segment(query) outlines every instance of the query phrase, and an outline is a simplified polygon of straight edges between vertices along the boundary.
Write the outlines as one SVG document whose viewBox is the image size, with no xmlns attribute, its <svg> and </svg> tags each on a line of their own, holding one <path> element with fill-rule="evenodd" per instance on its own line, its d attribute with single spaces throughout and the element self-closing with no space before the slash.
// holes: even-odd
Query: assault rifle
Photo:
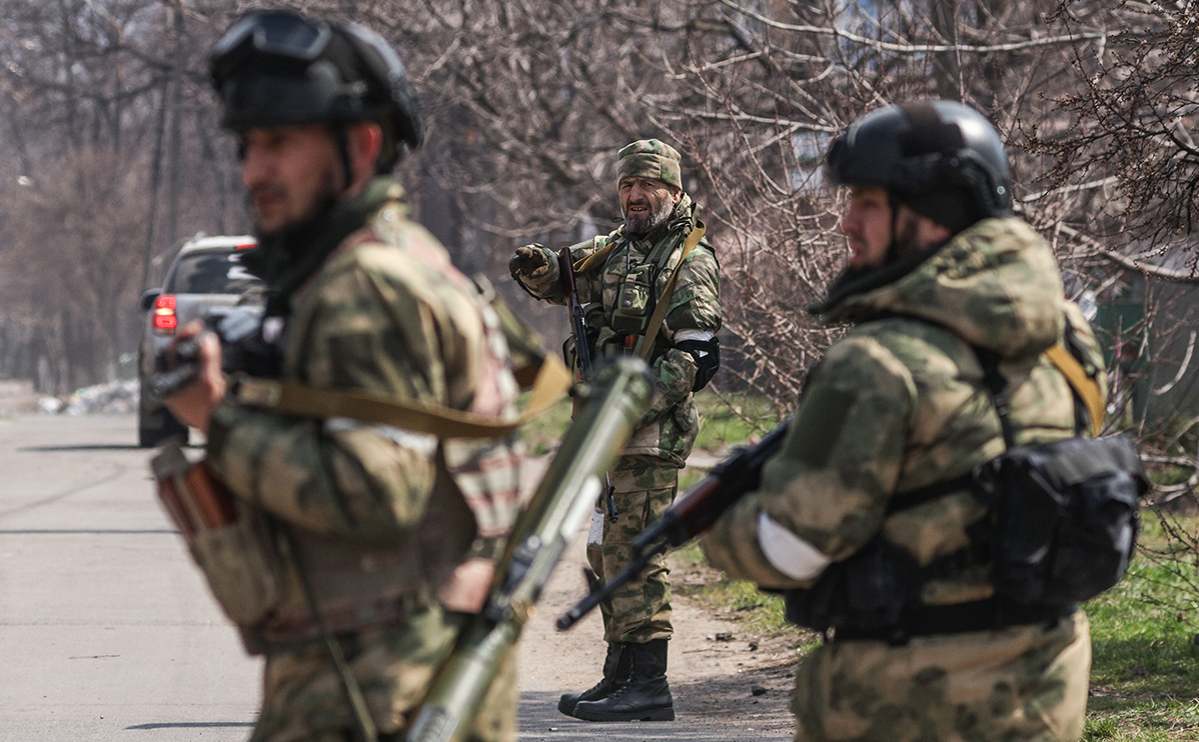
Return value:
<svg viewBox="0 0 1199 742">
<path fill-rule="evenodd" d="M 585 383 L 589 381 L 592 374 L 593 363 L 585 316 L 577 291 L 577 285 L 573 267 L 573 260 L 570 247 L 564 247 L 558 252 L 559 272 L 559 280 L 571 317 L 571 335 L 581 375 L 581 380 Z M 617 514 L 614 496 L 614 490 L 609 477 L 605 474 L 604 491 L 606 508 L 612 522 L 616 522 Z"/>
<path fill-rule="evenodd" d="M 584 312 L 578 298 L 576 281 L 574 273 L 572 255 L 569 247 L 564 247 L 558 252 L 559 272 L 559 280 L 570 314 L 571 334 L 583 381 L 589 380 L 593 367 Z"/>
<path fill-rule="evenodd" d="M 221 341 L 221 364 L 223 373 L 232 373 L 256 368 L 253 363 L 266 353 L 256 342 L 265 311 L 263 306 L 243 305 L 207 314 L 203 319 L 207 330 L 214 332 Z M 148 396 L 156 400 L 162 400 L 180 391 L 194 380 L 199 372 L 199 349 L 202 332 L 178 344 L 174 349 L 174 363 L 169 363 L 165 354 L 155 358 L 155 373 L 146 380 Z"/>
<path fill-rule="evenodd" d="M 431 688 L 406 737 L 406 742 L 459 742 L 467 738 L 471 724 L 508 650 L 514 645 L 556 563 L 593 508 L 601 486 L 600 477 L 612 463 L 650 402 L 652 386 L 645 364 L 637 358 L 621 357 L 597 369 L 592 384 L 586 388 L 581 406 L 531 500 L 516 522 L 483 611 L 464 629 L 454 651 L 433 680 Z"/>
<path fill-rule="evenodd" d="M 711 527 L 722 514 L 745 494 L 759 487 L 762 466 L 781 446 L 789 425 L 786 421 L 766 435 L 757 445 L 743 449 L 721 462 L 702 480 L 691 488 L 668 509 L 659 520 L 640 534 L 633 542 L 633 558 L 624 569 L 589 594 L 556 621 L 556 627 L 563 631 L 569 629 L 625 583 L 640 574 L 654 557 L 683 544 Z"/>
</svg>

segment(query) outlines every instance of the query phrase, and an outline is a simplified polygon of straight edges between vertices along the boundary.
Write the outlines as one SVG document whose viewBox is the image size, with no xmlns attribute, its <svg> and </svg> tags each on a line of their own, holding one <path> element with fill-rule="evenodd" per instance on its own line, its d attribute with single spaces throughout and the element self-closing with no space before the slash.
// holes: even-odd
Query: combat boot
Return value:
<svg viewBox="0 0 1199 742">
<path fill-rule="evenodd" d="M 569 693 L 561 695 L 558 707 L 559 711 L 571 717 L 577 703 L 581 701 L 594 701 L 606 697 L 616 685 L 625 682 L 627 678 L 631 655 L 626 648 L 632 645 L 619 642 L 609 642 L 603 669 L 603 676 L 599 682 L 591 688 L 580 693 Z"/>
<path fill-rule="evenodd" d="M 593 701 L 578 701 L 571 716 L 589 721 L 674 721 L 673 701 L 666 678 L 667 660 L 667 639 L 658 639 L 646 643 L 625 645 L 624 653 L 631 656 L 631 665 L 627 680 L 617 685 L 606 697 Z"/>
</svg>

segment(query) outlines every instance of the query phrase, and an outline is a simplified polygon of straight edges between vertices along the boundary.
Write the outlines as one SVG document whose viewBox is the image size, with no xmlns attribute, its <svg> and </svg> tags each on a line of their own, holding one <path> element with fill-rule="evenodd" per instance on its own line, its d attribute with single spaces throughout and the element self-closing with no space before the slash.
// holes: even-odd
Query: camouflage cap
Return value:
<svg viewBox="0 0 1199 742">
<path fill-rule="evenodd" d="M 635 141 L 618 151 L 618 181 L 628 177 L 640 177 L 657 179 L 677 188 L 682 188 L 679 151 L 657 139 Z"/>
</svg>

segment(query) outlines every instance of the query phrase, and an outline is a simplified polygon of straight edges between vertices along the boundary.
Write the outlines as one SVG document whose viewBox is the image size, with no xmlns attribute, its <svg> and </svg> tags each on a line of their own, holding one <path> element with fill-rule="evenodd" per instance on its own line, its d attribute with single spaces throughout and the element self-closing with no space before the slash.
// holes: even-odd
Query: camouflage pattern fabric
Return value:
<svg viewBox="0 0 1199 742">
<path fill-rule="evenodd" d="M 648 457 L 622 457 L 610 475 L 618 515 L 615 523 L 610 520 L 602 502 L 594 514 L 586 551 L 589 564 L 601 581 L 611 578 L 632 561 L 631 541 L 659 519 L 673 501 L 677 491 L 677 469 L 661 465 L 661 461 Z M 662 555 L 657 555 L 639 576 L 626 583 L 608 600 L 601 603 L 605 642 L 641 643 L 672 636 L 669 572 Z"/>
<path fill-rule="evenodd" d="M 380 728 L 401 739 L 435 672 L 452 651 L 458 632 L 464 627 L 469 616 L 444 612 L 435 607 L 407 615 L 402 627 L 376 629 L 339 637 L 346 659 L 361 686 L 367 706 Z M 311 742 L 318 740 L 345 742 L 357 738 L 349 734 L 355 723 L 346 705 L 339 676 L 328 661 L 327 651 L 321 642 L 292 645 L 273 645 L 267 652 L 263 684 L 263 707 L 250 742 Z M 486 742 L 516 739 L 516 690 L 515 647 L 506 658 L 476 718 L 469 742 Z"/>
<path fill-rule="evenodd" d="M 299 581 L 301 558 L 319 604 L 347 649 L 381 733 L 400 733 L 427 689 L 427 682 L 452 645 L 465 614 L 452 611 L 480 599 L 491 573 L 473 569 L 486 555 L 478 547 L 497 543 L 520 510 L 519 445 L 515 438 L 440 446 L 434 437 L 345 419 L 301 419 L 225 402 L 213 413 L 207 449 L 209 467 L 234 491 L 243 507 L 262 508 L 288 527 L 300 549 L 285 556 L 287 594 L 263 626 L 247 628 L 265 640 L 264 710 L 254 740 L 317 739 L 353 728 L 339 679 L 317 635 Z M 400 189 L 392 183 L 386 203 L 336 248 L 320 269 L 293 296 L 284 337 L 284 377 L 316 386 L 361 390 L 499 416 L 511 415 L 517 391 L 497 321 L 433 237 L 409 220 Z M 492 724 L 480 740 L 514 740 L 515 698 L 507 698 L 494 711 L 508 720 Z"/>
<path fill-rule="evenodd" d="M 618 164 L 617 181 L 628 177 L 653 179 L 662 181 L 677 188 L 682 188 L 680 161 L 680 154 L 673 147 L 656 139 L 636 141 L 622 148 L 617 154 Z"/>
<path fill-rule="evenodd" d="M 1082 737 L 1091 654 L 1088 620 L 1079 612 L 1050 626 L 1020 626 L 1003 630 L 913 638 L 908 645 L 896 647 L 880 641 L 831 642 L 814 648 L 799 666 L 792 708 L 798 720 L 795 742 L 1011 742 L 1015 740 L 1042 742 L 1075 742 Z"/>
<path fill-rule="evenodd" d="M 706 236 L 684 261 L 651 361 L 656 381 L 654 403 L 638 425 L 622 453 L 626 455 L 643 455 L 660 457 L 676 467 L 684 467 L 698 431 L 698 416 L 691 391 L 697 367 L 691 356 L 670 346 L 677 333 L 691 329 L 715 334 L 721 327 L 719 265 Z M 696 207 L 684 193 L 667 223 L 640 239 L 626 235 L 623 228 L 572 247 L 572 255 L 577 262 L 610 244 L 615 245 L 601 267 L 576 276 L 580 303 L 594 303 L 587 309 L 588 321 L 599 330 L 597 355 L 628 352 L 615 333 L 618 294 L 631 276 L 649 278 L 655 271 L 651 258 L 666 250 L 672 251 L 662 270 L 652 276 L 652 296 L 661 296 L 681 253 L 681 246 L 694 227 Z M 535 278 L 519 276 L 520 283 L 535 297 L 558 304 L 566 303 L 558 279 L 556 252 L 538 245 L 549 261 L 548 270 Z M 646 319 L 652 311 L 648 282 L 644 294 L 636 292 Z"/>
<path fill-rule="evenodd" d="M 719 265 L 706 235 L 683 261 L 667 313 L 650 359 L 656 387 L 653 403 L 631 435 L 612 474 L 619 520 L 614 529 L 606 516 L 587 553 L 590 564 L 598 575 L 611 575 L 630 560 L 630 540 L 669 506 L 677 489 L 677 470 L 685 465 L 698 433 L 698 413 L 692 392 L 697 366 L 692 356 L 671 346 L 679 332 L 697 331 L 715 334 L 721 327 Z M 624 227 L 571 248 L 575 264 L 610 245 L 612 249 L 600 266 L 575 274 L 579 301 L 587 304 L 588 324 L 598 332 L 596 356 L 631 352 L 617 331 L 630 321 L 630 312 L 618 313 L 622 290 L 644 322 L 653 312 L 653 301 L 662 294 L 681 257 L 683 244 L 696 225 L 697 206 L 684 192 L 666 222 L 645 236 L 626 235 Z M 665 564 L 659 559 L 642 579 L 629 582 L 616 598 L 601 605 L 607 641 L 643 642 L 670 636 L 669 586 Z M 516 279 L 534 297 L 564 305 L 555 251 L 534 244 L 549 260 L 545 271 L 535 277 L 517 274 Z M 662 157 L 653 144 L 633 143 L 627 155 Z M 637 163 L 626 156 L 622 162 Z"/>
<path fill-rule="evenodd" d="M 1059 272 L 1050 247 L 1030 227 L 1016 219 L 988 219 L 963 232 L 903 275 L 871 290 L 845 295 L 824 307 L 827 320 L 857 322 L 830 350 L 813 373 L 782 449 L 763 468 L 761 489 L 737 502 L 703 539 L 711 563 L 732 575 L 773 588 L 810 587 L 783 574 L 763 555 L 756 526 L 762 512 L 834 561 L 847 558 L 879 533 L 910 552 L 922 566 L 968 545 L 966 528 L 983 516 L 983 508 L 969 492 L 954 493 L 884 518 L 888 497 L 959 476 L 1004 450 L 999 420 L 983 382 L 983 371 L 969 342 L 997 354 L 1008 383 L 1017 445 L 1068 438 L 1074 431 L 1073 399 L 1067 382 L 1042 353 L 1062 338 L 1065 315 L 1088 350 L 1087 365 L 1106 389 L 1101 351 L 1079 309 L 1065 300 Z M 1015 675 L 1023 685 L 1042 682 L 1044 668 L 1025 664 L 1022 648 L 998 660 L 990 659 L 988 633 L 952 639 L 960 664 L 946 665 L 975 675 L 973 682 L 997 687 Z M 1080 726 L 1086 691 L 1086 663 L 1078 652 L 1065 656 L 1080 628 L 1057 643 L 1058 660 L 1047 660 L 1064 678 L 1065 693 L 1038 696 L 1047 715 L 1078 715 L 1074 722 L 1021 739 L 1078 739 L 1054 734 Z M 985 564 L 926 583 L 922 597 L 926 604 L 952 604 L 986 599 L 994 594 Z M 851 714 L 845 687 L 822 684 L 837 678 L 826 673 L 797 687 L 796 708 L 836 705 L 839 714 Z M 917 684 L 918 665 L 902 665 L 902 648 L 876 647 L 902 675 Z M 815 658 L 818 663 L 864 650 L 856 642 L 835 643 Z M 924 715 L 913 707 L 927 701 L 912 697 L 894 713 Z M 863 726 L 870 723 L 869 704 L 858 702 Z M 879 698 L 896 678 L 873 683 Z M 860 730 L 861 737 L 851 735 L 829 739 L 875 739 Z M 988 716 L 988 731 L 1001 723 Z M 1025 715 L 1025 708 L 1012 708 L 1011 715 Z M 916 735 L 910 739 L 956 739 Z M 879 668 L 888 660 L 870 660 Z"/>
</svg>

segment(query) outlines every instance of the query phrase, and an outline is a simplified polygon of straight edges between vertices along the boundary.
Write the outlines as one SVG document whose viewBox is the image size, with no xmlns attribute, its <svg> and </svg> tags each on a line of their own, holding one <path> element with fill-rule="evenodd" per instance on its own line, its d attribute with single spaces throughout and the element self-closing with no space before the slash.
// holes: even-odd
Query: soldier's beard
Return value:
<svg viewBox="0 0 1199 742">
<path fill-rule="evenodd" d="M 625 228 L 627 233 L 638 235 L 647 234 L 666 222 L 675 207 L 671 199 L 665 199 L 656 206 L 651 203 L 651 209 L 649 213 L 643 216 L 632 216 L 625 212 Z"/>
</svg>

